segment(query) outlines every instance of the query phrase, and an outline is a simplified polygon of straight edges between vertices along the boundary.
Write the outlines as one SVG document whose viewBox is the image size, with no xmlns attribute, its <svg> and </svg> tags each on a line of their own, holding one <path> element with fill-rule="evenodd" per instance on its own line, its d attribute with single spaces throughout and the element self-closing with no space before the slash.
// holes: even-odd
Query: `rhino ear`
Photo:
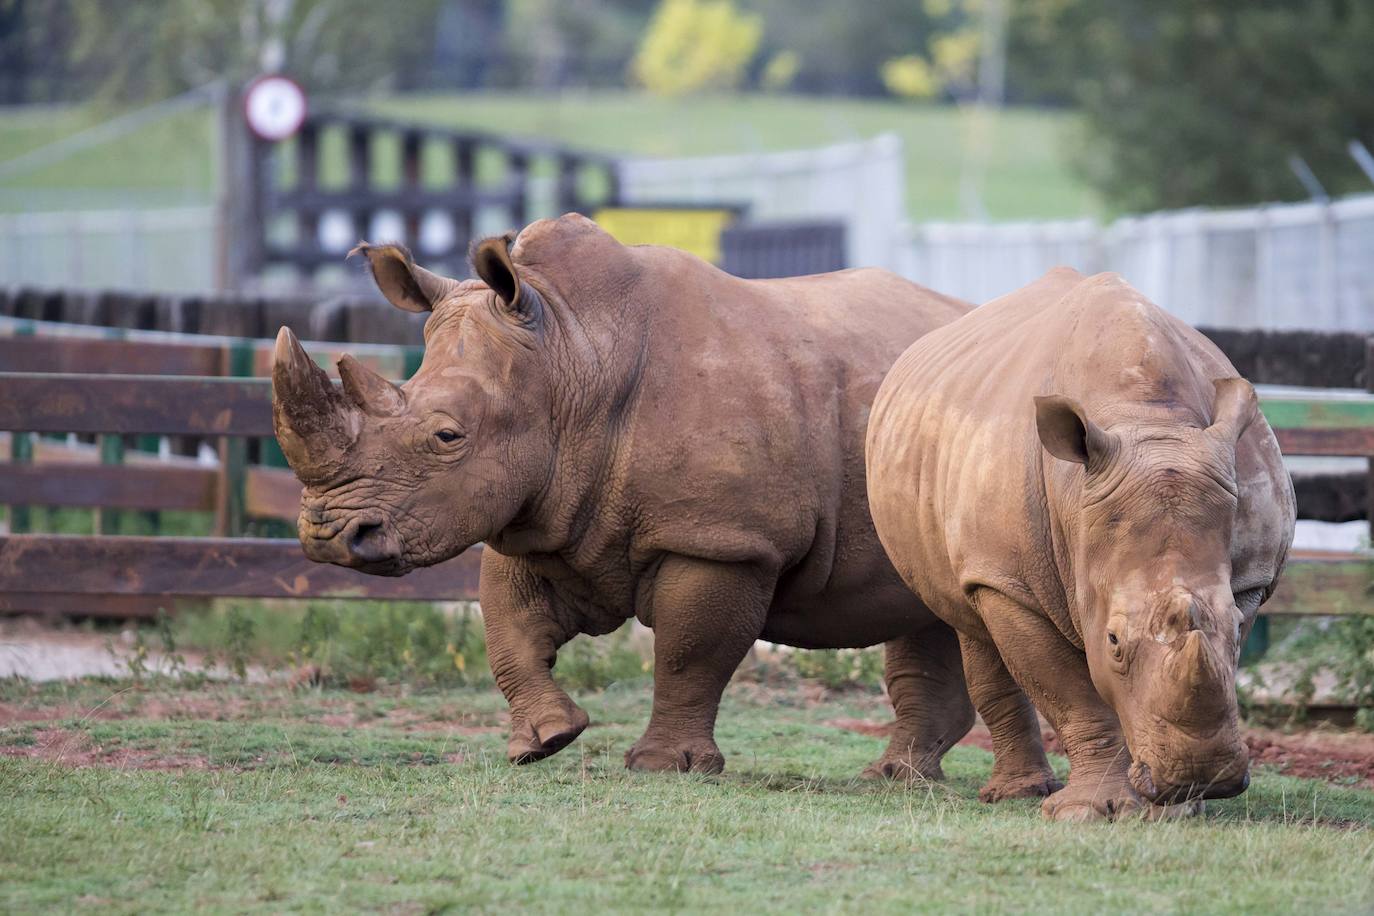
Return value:
<svg viewBox="0 0 1374 916">
<path fill-rule="evenodd" d="M 1116 441 L 1115 436 L 1090 422 L 1079 403 L 1068 397 L 1053 395 L 1035 397 L 1037 432 L 1043 447 L 1056 458 L 1084 465 L 1091 468 L 1098 466 L 1109 457 L 1115 449 Z"/>
<path fill-rule="evenodd" d="M 1259 416 L 1259 405 L 1257 395 L 1251 383 L 1241 377 L 1214 380 L 1215 396 L 1212 413 L 1212 424 L 1207 430 L 1215 436 L 1233 444 L 1237 442 L 1246 429 Z"/>
<path fill-rule="evenodd" d="M 503 236 L 491 237 L 482 240 L 473 247 L 471 257 L 473 269 L 477 276 L 491 288 L 510 312 L 522 321 L 529 322 L 537 316 L 539 308 L 538 295 L 526 284 L 522 282 L 519 271 L 510 255 L 510 247 L 515 238 L 513 232 Z"/>
<path fill-rule="evenodd" d="M 457 281 L 430 272 L 414 264 L 410 251 L 400 245 L 374 245 L 361 241 L 347 256 L 361 254 L 367 257 L 374 280 L 382 293 L 392 304 L 404 310 L 417 313 L 430 311 L 457 286 Z"/>
</svg>

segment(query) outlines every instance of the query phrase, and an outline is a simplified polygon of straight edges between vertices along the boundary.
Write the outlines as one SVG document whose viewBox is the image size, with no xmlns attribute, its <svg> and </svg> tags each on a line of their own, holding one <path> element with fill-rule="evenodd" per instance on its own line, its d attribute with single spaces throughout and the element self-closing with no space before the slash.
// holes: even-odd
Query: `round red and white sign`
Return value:
<svg viewBox="0 0 1374 916">
<path fill-rule="evenodd" d="M 257 78 L 247 88 L 244 96 L 245 116 L 250 129 L 261 139 L 269 141 L 281 141 L 289 138 L 300 128 L 306 116 L 307 106 L 305 94 L 299 84 L 287 77 L 278 75 L 270 75 Z"/>
</svg>

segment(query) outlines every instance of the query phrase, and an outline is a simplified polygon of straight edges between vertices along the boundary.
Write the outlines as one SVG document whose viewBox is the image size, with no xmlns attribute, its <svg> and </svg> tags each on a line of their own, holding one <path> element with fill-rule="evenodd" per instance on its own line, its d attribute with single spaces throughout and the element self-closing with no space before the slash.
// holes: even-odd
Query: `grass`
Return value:
<svg viewBox="0 0 1374 916">
<path fill-rule="evenodd" d="M 740 95 L 663 99 L 629 91 L 538 95 L 501 93 L 401 95 L 366 99 L 366 105 L 390 117 L 479 128 L 496 133 L 553 138 L 574 146 L 617 153 L 663 156 L 726 154 L 806 148 L 895 131 L 906 145 L 908 212 L 916 220 L 960 218 L 959 183 L 964 155 L 960 140 L 972 129 L 968 116 L 956 108 L 889 101 L 771 95 Z M 0 209 L 20 207 L 48 189 L 73 190 L 71 206 L 102 191 L 133 189 L 161 203 L 189 196 L 209 200 L 213 180 L 210 155 L 213 134 L 210 114 L 192 112 L 171 118 L 123 138 L 0 182 Z M 1070 113 L 1011 109 L 1002 114 L 990 132 L 983 196 L 989 216 L 999 219 L 1075 217 L 1099 211 L 1100 203 L 1068 166 L 1076 120 Z M 100 121 L 103 113 L 87 108 L 44 108 L 36 111 L 6 110 L 0 114 L 0 162 Z M 342 170 L 342 148 L 323 171 Z M 61 205 L 45 193 L 44 205 Z"/>
<path fill-rule="evenodd" d="M 262 686 L 209 686 L 193 692 L 167 684 L 86 683 L 38 687 L 11 681 L 0 684 L 0 701 L 27 719 L 0 730 L 0 743 L 15 753 L 61 737 L 92 754 L 121 754 L 137 766 L 78 766 L 0 755 L 0 911 L 99 908 L 113 912 L 207 909 L 272 911 L 506 909 L 567 912 L 669 910 L 803 911 L 1310 912 L 1364 909 L 1371 903 L 1374 794 L 1261 772 L 1241 799 L 1210 803 L 1206 818 L 1185 823 L 1076 826 L 1044 823 L 1033 801 L 984 806 L 975 801 L 991 755 L 963 746 L 950 754 L 948 783 L 907 788 L 854 779 L 882 742 L 825 725 L 834 716 L 886 717 L 875 694 L 847 690 L 817 704 L 790 693 L 737 684 L 722 711 L 718 739 L 730 762 L 722 778 L 628 774 L 620 760 L 648 716 L 648 682 L 642 678 L 579 696 L 595 723 L 571 748 L 541 764 L 515 769 L 504 763 L 504 703 L 492 690 L 396 691 L 362 694 Z M 181 763 L 175 770 L 146 769 L 160 758 Z"/>
</svg>

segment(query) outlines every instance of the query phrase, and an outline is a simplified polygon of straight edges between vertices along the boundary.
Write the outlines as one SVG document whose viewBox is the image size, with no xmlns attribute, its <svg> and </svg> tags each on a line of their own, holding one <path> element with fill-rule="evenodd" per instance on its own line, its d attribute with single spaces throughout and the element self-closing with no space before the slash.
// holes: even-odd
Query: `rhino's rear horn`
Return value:
<svg viewBox="0 0 1374 916">
<path fill-rule="evenodd" d="M 345 354 L 337 363 L 344 390 L 350 401 L 365 413 L 374 417 L 393 416 L 401 412 L 405 405 L 404 394 L 398 387 L 362 364 L 350 354 Z"/>
</svg>

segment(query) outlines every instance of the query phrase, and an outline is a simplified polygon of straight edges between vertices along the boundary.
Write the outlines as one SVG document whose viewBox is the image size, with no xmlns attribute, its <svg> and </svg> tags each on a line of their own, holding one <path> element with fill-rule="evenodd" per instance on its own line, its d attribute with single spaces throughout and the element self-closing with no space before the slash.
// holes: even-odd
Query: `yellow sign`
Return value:
<svg viewBox="0 0 1374 916">
<path fill-rule="evenodd" d="M 713 263 L 719 263 L 721 256 L 720 234 L 737 218 L 734 210 L 720 208 L 703 209 L 671 208 L 632 208 L 611 207 L 598 210 L 592 217 L 601 227 L 623 244 L 629 245 L 646 244 L 666 245 L 687 251 Z"/>
</svg>

